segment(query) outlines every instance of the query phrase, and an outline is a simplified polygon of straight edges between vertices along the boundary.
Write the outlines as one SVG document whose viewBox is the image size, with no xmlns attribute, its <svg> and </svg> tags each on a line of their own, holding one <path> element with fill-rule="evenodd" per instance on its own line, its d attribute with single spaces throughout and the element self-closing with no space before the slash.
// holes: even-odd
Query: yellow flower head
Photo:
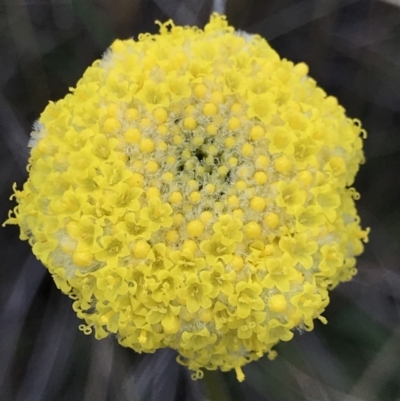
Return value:
<svg viewBox="0 0 400 401">
<path fill-rule="evenodd" d="M 14 190 L 18 206 L 6 222 L 21 226 L 21 239 L 28 239 L 35 254 L 53 275 L 56 285 L 75 300 L 72 307 L 85 322 L 80 328 L 89 335 L 92 329 L 99 340 L 114 332 L 121 344 L 140 352 L 152 352 L 168 346 L 180 352 L 178 360 L 194 371 L 194 379 L 202 376 L 201 369 L 236 370 L 239 381 L 244 379 L 241 366 L 266 354 L 272 359 L 276 353 L 271 348 L 278 342 L 291 340 L 295 328 L 310 330 L 329 302 L 328 290 L 355 274 L 355 257 L 361 253 L 368 233 L 361 229 L 354 202 L 359 196 L 350 186 L 363 156 L 360 123 L 347 117 L 343 109 L 308 77 L 308 66 L 283 60 L 261 36 L 236 33 L 223 16 L 214 14 L 204 30 L 175 26 L 171 21 L 160 25 L 160 34 L 139 36 L 139 40 L 116 40 L 101 60 L 95 61 L 65 98 L 49 104 L 40 117 L 31 141 L 30 175 L 22 190 Z"/>
</svg>

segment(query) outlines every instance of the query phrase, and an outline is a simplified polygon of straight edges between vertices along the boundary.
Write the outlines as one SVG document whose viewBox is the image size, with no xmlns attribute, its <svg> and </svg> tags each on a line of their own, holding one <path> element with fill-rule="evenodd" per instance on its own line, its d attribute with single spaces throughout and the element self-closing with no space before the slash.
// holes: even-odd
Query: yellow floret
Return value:
<svg viewBox="0 0 400 401">
<path fill-rule="evenodd" d="M 166 110 L 162 108 L 158 108 L 153 111 L 153 115 L 156 121 L 160 124 L 162 124 L 166 122 L 168 117 L 168 114 Z"/>
<path fill-rule="evenodd" d="M 228 137 L 225 141 L 225 147 L 228 148 L 233 148 L 231 147 L 235 146 L 236 142 L 235 138 L 232 137 Z"/>
<path fill-rule="evenodd" d="M 121 124 L 116 118 L 110 117 L 105 120 L 103 124 L 104 131 L 107 133 L 114 133 L 120 129 L 121 128 Z"/>
<path fill-rule="evenodd" d="M 260 225 L 256 222 L 255 221 L 251 221 L 244 226 L 244 232 L 247 238 L 254 239 L 258 238 L 261 233 L 261 229 Z"/>
<path fill-rule="evenodd" d="M 153 174 L 157 172 L 159 168 L 158 163 L 156 161 L 152 160 L 147 162 L 145 168 L 148 173 Z"/>
<path fill-rule="evenodd" d="M 132 173 L 130 178 L 129 181 L 130 185 L 131 185 L 134 187 L 142 187 L 144 182 L 144 178 L 142 174 L 138 173 Z"/>
<path fill-rule="evenodd" d="M 206 130 L 208 134 L 213 136 L 214 135 L 216 134 L 218 130 L 217 126 L 213 123 L 207 125 Z"/>
<path fill-rule="evenodd" d="M 261 171 L 257 171 L 254 176 L 254 180 L 255 180 L 257 184 L 262 185 L 266 183 L 267 181 L 267 174 Z"/>
<path fill-rule="evenodd" d="M 180 192 L 176 191 L 174 192 L 172 192 L 169 198 L 169 201 L 173 204 L 178 204 L 182 202 L 183 198 L 182 194 Z"/>
<path fill-rule="evenodd" d="M 201 193 L 199 191 L 195 191 L 193 192 L 189 195 L 189 197 L 190 201 L 194 203 L 197 203 L 201 201 Z"/>
<path fill-rule="evenodd" d="M 200 219 L 203 224 L 207 224 L 210 220 L 211 221 L 213 216 L 211 212 L 209 211 L 205 211 L 201 213 L 200 218 Z"/>
<path fill-rule="evenodd" d="M 279 313 L 284 311 L 285 310 L 287 306 L 287 302 L 285 298 L 282 294 L 277 294 L 272 296 L 271 296 L 269 300 L 268 301 L 268 306 L 271 311 Z"/>
<path fill-rule="evenodd" d="M 159 197 L 160 195 L 160 190 L 158 188 L 154 187 L 151 187 L 146 190 L 146 196 L 149 198 L 155 197 Z"/>
<path fill-rule="evenodd" d="M 203 84 L 199 84 L 195 86 L 194 91 L 196 97 L 201 99 L 205 97 L 207 93 L 207 87 Z"/>
<path fill-rule="evenodd" d="M 265 134 L 265 133 L 264 129 L 260 126 L 257 125 L 252 128 L 251 128 L 249 136 L 252 141 L 257 141 L 263 138 Z"/>
<path fill-rule="evenodd" d="M 256 159 L 255 166 L 259 169 L 264 169 L 268 166 L 269 162 L 269 160 L 267 156 L 265 155 L 258 155 Z"/>
<path fill-rule="evenodd" d="M 142 259 L 146 257 L 150 251 L 151 247 L 146 241 L 142 240 L 141 240 L 133 244 L 133 253 L 136 258 L 138 258 Z"/>
<path fill-rule="evenodd" d="M 94 257 L 93 258 L 93 253 L 88 251 L 80 251 L 76 250 L 73 254 L 72 258 L 74 263 L 79 266 L 86 267 L 91 265 L 93 261 Z"/>
<path fill-rule="evenodd" d="M 139 143 L 141 139 L 141 135 L 140 131 L 136 128 L 129 128 L 126 132 L 125 130 L 124 136 L 125 140 L 129 143 Z"/>
<path fill-rule="evenodd" d="M 279 222 L 279 216 L 275 213 L 267 213 L 269 214 L 265 215 L 264 220 L 265 224 L 271 229 L 275 229 L 278 226 Z"/>
<path fill-rule="evenodd" d="M 203 113 L 207 116 L 213 116 L 217 114 L 218 110 L 217 106 L 213 103 L 206 103 L 203 108 Z"/>
<path fill-rule="evenodd" d="M 133 108 L 128 108 L 126 112 L 126 117 L 128 121 L 133 121 L 139 118 L 140 115 L 137 109 Z"/>
<path fill-rule="evenodd" d="M 228 129 L 231 130 L 236 130 L 241 127 L 241 122 L 238 118 L 234 117 L 233 117 L 228 120 Z"/>
<path fill-rule="evenodd" d="M 184 127 L 189 130 L 192 130 L 196 128 L 197 126 L 197 122 L 195 118 L 191 117 L 186 117 L 183 122 Z"/>
<path fill-rule="evenodd" d="M 174 243 L 178 242 L 179 236 L 179 232 L 176 230 L 170 230 L 165 234 L 165 238 L 166 242 L 170 243 Z"/>
<path fill-rule="evenodd" d="M 266 202 L 265 201 L 262 197 L 257 196 L 250 200 L 250 205 L 253 211 L 260 212 L 264 210 L 266 206 Z"/>
<path fill-rule="evenodd" d="M 202 222 L 199 220 L 194 220 L 190 222 L 189 222 L 187 226 L 187 231 L 190 236 L 197 237 L 201 236 L 204 230 L 204 226 Z"/>
<path fill-rule="evenodd" d="M 277 172 L 284 174 L 286 174 L 290 172 L 292 165 L 292 164 L 289 158 L 285 156 L 281 156 L 274 161 L 274 166 Z"/>
<path fill-rule="evenodd" d="M 154 151 L 154 142 L 149 138 L 144 138 L 140 143 L 140 150 L 145 153 L 150 153 Z"/>
</svg>

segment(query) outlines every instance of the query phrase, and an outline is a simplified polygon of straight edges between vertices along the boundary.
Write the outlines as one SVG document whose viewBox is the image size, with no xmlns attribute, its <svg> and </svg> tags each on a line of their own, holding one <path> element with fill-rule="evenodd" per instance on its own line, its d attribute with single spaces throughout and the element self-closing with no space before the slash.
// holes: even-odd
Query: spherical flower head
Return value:
<svg viewBox="0 0 400 401">
<path fill-rule="evenodd" d="M 201 377 L 203 369 L 236 370 L 239 381 L 245 379 L 240 367 L 266 354 L 275 357 L 274 344 L 292 339 L 294 328 L 311 330 L 329 302 L 329 290 L 355 275 L 355 259 L 362 251 L 367 232 L 361 229 L 354 201 L 360 196 L 351 186 L 363 156 L 360 122 L 347 117 L 343 108 L 308 76 L 308 66 L 282 59 L 261 36 L 236 33 L 223 16 L 214 14 L 203 30 L 163 23 L 157 35 L 144 34 L 135 40 L 116 40 L 102 58 L 94 63 L 65 98 L 46 106 L 32 136 L 28 181 L 15 194 L 18 204 L 7 222 L 21 226 L 21 238 L 29 241 L 37 258 L 48 268 L 60 290 L 74 298 L 73 308 L 85 322 L 80 329 L 101 339 L 114 332 L 121 344 L 140 352 L 152 352 L 167 346 L 179 351 L 178 361 L 193 370 L 195 379 Z"/>
</svg>

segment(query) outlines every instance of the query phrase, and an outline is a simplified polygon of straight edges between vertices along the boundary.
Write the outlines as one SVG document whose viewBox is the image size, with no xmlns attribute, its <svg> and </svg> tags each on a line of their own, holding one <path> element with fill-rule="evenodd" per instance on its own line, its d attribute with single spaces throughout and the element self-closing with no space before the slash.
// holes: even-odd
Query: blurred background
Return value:
<svg viewBox="0 0 400 401">
<path fill-rule="evenodd" d="M 359 172 L 355 186 L 362 196 L 358 206 L 364 227 L 371 227 L 370 241 L 358 262 L 359 273 L 351 282 L 340 285 L 331 295 L 331 302 L 325 314 L 329 322 L 327 326 L 317 323 L 313 333 L 296 334 L 294 339 L 277 347 L 279 356 L 273 363 L 264 358 L 245 367 L 246 382 L 238 384 L 234 373 L 210 372 L 203 380 L 193 382 L 187 370 L 176 363 L 174 351 L 164 350 L 152 355 L 140 355 L 119 346 L 113 338 L 100 341 L 81 333 L 69 298 L 59 292 L 45 269 L 32 255 L 28 244 L 19 241 L 17 227 L 0 228 L 1 259 L 0 276 L 0 400 L 5 401 L 159 401 L 209 400 L 214 401 L 400 401 L 400 48 L 400 0 L 219 0 L 0 0 L 0 220 L 4 221 L 12 204 L 8 199 L 13 181 L 20 186 L 27 178 L 28 139 L 32 125 L 48 102 L 65 96 L 70 86 L 74 86 L 86 68 L 105 51 L 115 38 L 137 37 L 140 32 L 157 32 L 154 20 L 173 19 L 176 23 L 204 26 L 213 10 L 224 11 L 235 28 L 263 35 L 282 56 L 295 62 L 304 61 L 310 66 L 310 75 L 329 93 L 337 97 L 350 117 L 361 119 L 369 135 L 365 143 L 366 163 Z"/>
</svg>

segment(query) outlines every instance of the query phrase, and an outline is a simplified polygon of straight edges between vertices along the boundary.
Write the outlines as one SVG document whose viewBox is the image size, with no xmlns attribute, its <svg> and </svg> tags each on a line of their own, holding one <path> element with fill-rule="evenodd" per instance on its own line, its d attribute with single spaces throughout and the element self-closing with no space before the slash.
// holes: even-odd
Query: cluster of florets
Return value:
<svg viewBox="0 0 400 401">
<path fill-rule="evenodd" d="M 262 37 L 241 35 L 228 26 L 224 17 L 214 15 L 204 30 L 162 23 L 158 35 L 141 35 L 138 41 L 116 41 L 102 59 L 94 62 L 68 96 L 46 107 L 33 134 L 28 180 L 21 191 L 15 190 L 18 205 L 8 222 L 21 225 L 21 239 L 28 239 L 37 258 L 50 270 L 58 287 L 74 299 L 73 308 L 86 323 L 80 329 L 101 339 L 114 332 L 121 344 L 142 353 L 169 346 L 179 351 L 179 360 L 201 377 L 201 368 L 235 370 L 242 381 L 241 366 L 266 354 L 274 358 L 273 346 L 279 341 L 291 340 L 295 328 L 310 330 L 329 302 L 328 290 L 355 275 L 355 256 L 361 253 L 366 232 L 361 229 L 354 202 L 359 194 L 350 187 L 363 157 L 360 123 L 347 118 L 343 109 L 307 76 L 308 67 L 281 59 Z"/>
</svg>

